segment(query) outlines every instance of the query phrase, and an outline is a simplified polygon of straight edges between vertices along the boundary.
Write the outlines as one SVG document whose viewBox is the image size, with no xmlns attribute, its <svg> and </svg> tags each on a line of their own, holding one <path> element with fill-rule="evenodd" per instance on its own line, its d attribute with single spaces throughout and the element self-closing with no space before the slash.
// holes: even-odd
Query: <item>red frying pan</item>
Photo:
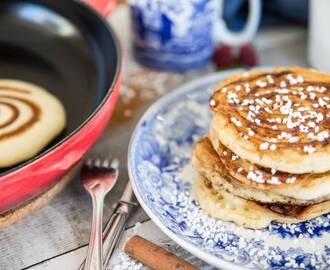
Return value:
<svg viewBox="0 0 330 270">
<path fill-rule="evenodd" d="M 99 13 L 85 3 L 75 0 L 0 0 L 0 78 L 21 79 L 41 86 L 48 90 L 58 97 L 64 105 L 67 115 L 67 126 L 62 135 L 54 141 L 38 155 L 34 158 L 11 168 L 1 169 L 0 174 L 0 213 L 16 207 L 46 190 L 79 161 L 95 142 L 103 130 L 114 108 L 119 91 L 121 58 L 118 43 L 111 28 L 100 13 L 107 14 L 112 10 L 114 1 L 97 0 L 87 0 L 97 8 Z"/>
</svg>

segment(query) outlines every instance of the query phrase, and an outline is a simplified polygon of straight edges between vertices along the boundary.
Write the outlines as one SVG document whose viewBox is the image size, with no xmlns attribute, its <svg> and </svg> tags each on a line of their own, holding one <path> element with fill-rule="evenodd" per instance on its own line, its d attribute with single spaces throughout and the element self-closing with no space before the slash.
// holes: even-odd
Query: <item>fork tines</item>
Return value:
<svg viewBox="0 0 330 270">
<path fill-rule="evenodd" d="M 110 169 L 108 168 L 118 169 L 119 165 L 119 160 L 117 159 L 113 159 L 111 162 L 109 158 L 93 157 L 87 157 L 84 165 L 90 168 L 103 168 Z"/>
</svg>

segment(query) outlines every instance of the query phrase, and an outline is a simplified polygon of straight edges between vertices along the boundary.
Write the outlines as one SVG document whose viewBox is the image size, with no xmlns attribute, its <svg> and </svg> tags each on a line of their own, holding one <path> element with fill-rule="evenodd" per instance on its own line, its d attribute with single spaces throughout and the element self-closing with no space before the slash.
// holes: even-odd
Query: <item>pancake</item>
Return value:
<svg viewBox="0 0 330 270">
<path fill-rule="evenodd" d="M 26 82 L 14 80 L 0 80 L 0 168 L 8 167 L 31 158 L 37 154 L 63 130 L 66 124 L 66 118 L 63 106 L 57 98 L 49 93 L 44 89 L 38 86 Z"/>
<path fill-rule="evenodd" d="M 315 70 L 295 67 L 286 68 L 277 68 L 271 71 L 255 71 L 237 74 L 226 79 L 217 85 L 216 90 L 210 101 L 210 107 L 215 113 L 211 124 L 210 137 L 213 145 L 216 150 L 220 142 L 242 158 L 261 166 L 295 174 L 314 173 L 322 173 L 330 170 L 330 81 L 330 75 Z"/>
<path fill-rule="evenodd" d="M 302 207 L 292 206 L 286 206 L 274 204 L 269 204 L 265 205 L 261 204 L 235 196 L 231 193 L 224 190 L 214 190 L 211 183 L 205 178 L 201 176 L 194 182 L 193 189 L 193 193 L 200 206 L 209 216 L 226 221 L 230 221 L 235 223 L 240 226 L 255 229 L 267 228 L 273 220 L 280 223 L 296 223 L 314 218 L 328 212 L 330 209 L 330 201 L 325 202 L 309 206 Z"/>
<path fill-rule="evenodd" d="M 321 174 L 304 174 L 298 175 L 269 170 L 255 165 L 239 157 L 223 145 L 219 144 L 217 152 L 214 150 L 209 138 L 205 137 L 198 141 L 193 148 L 192 159 L 193 164 L 198 173 L 211 181 L 215 188 L 224 189 L 240 197 L 265 203 L 276 203 L 300 205 L 308 205 L 330 199 L 330 172 Z"/>
</svg>

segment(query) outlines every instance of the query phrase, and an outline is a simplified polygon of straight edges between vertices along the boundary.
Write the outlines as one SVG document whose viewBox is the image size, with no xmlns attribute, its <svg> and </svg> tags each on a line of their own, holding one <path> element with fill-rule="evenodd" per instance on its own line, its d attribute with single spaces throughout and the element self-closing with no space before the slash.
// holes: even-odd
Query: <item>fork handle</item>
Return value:
<svg viewBox="0 0 330 270">
<path fill-rule="evenodd" d="M 104 260 L 103 266 L 106 267 L 108 264 L 115 248 L 125 228 L 126 222 L 129 215 L 131 211 L 135 206 L 135 205 L 123 202 L 119 202 L 114 212 L 110 218 L 104 230 L 103 235 Z"/>
<path fill-rule="evenodd" d="M 93 214 L 91 234 L 90 242 L 87 253 L 85 264 L 83 270 L 103 270 L 102 256 L 103 252 L 102 245 L 102 220 L 103 212 L 104 194 L 101 192 L 91 192 L 92 203 L 93 207 Z"/>
<path fill-rule="evenodd" d="M 129 215 L 131 211 L 136 205 L 123 202 L 119 202 L 113 213 L 110 218 L 105 227 L 103 233 L 103 260 L 104 258 L 103 266 L 105 269 L 108 264 L 115 248 L 125 228 L 126 222 Z M 78 269 L 83 270 L 84 268 L 85 260 Z"/>
</svg>

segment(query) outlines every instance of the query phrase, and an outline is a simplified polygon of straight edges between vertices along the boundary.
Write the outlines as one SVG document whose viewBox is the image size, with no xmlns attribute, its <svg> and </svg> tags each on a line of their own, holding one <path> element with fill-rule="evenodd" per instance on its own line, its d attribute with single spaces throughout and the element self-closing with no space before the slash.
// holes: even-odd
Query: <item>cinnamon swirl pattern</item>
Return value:
<svg viewBox="0 0 330 270">
<path fill-rule="evenodd" d="M 25 82 L 14 80 L 0 80 L 0 168 L 11 166 L 30 158 L 37 154 L 43 148 L 56 136 L 62 131 L 65 125 L 65 113 L 62 105 L 57 98 L 50 94 L 44 89 L 35 85 Z"/>
<path fill-rule="evenodd" d="M 17 88 L 13 88 L 2 86 L 0 89 L 0 109 L 2 112 L 2 118 L 1 116 L 2 123 L 0 123 L 0 141 L 10 137 L 15 136 L 20 133 L 32 127 L 39 119 L 41 112 L 41 110 L 39 106 L 33 102 L 23 97 L 19 97 L 12 93 L 19 93 L 27 95 L 31 95 L 30 91 Z M 29 115 L 24 122 L 19 119 L 23 117 L 24 111 L 29 111 Z"/>
<path fill-rule="evenodd" d="M 273 221 L 284 223 L 296 223 L 330 212 L 330 75 L 310 69 L 288 67 L 275 69 L 271 71 L 255 71 L 242 73 L 232 76 L 218 84 L 209 104 L 214 113 L 208 136 L 198 141 L 194 146 L 192 160 L 199 177 L 196 183 L 195 196 L 203 209 L 214 217 L 235 222 L 240 225 L 252 228 L 262 228 L 267 226 Z M 225 210 L 221 207 L 223 198 L 229 198 L 231 208 Z"/>
</svg>

